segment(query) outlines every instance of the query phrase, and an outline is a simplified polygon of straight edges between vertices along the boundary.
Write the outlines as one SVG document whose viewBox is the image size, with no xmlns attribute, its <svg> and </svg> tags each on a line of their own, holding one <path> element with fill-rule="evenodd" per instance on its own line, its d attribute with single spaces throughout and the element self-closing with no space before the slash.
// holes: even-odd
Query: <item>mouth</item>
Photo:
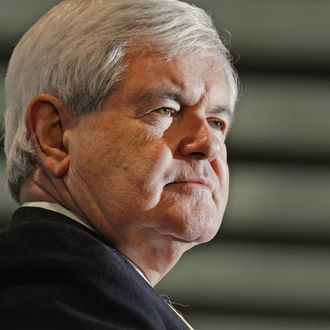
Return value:
<svg viewBox="0 0 330 330">
<path fill-rule="evenodd" d="M 211 182 L 211 181 L 205 178 L 191 178 L 187 179 L 182 179 L 176 180 L 167 184 L 168 185 L 182 184 L 183 185 L 197 185 L 208 188 L 209 189 L 212 191 L 213 190 L 213 186 Z"/>
</svg>

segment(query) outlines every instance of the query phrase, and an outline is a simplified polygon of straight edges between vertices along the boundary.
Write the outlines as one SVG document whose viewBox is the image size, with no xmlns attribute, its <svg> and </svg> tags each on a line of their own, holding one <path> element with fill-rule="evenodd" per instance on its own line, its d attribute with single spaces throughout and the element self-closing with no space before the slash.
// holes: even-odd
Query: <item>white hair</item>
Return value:
<svg viewBox="0 0 330 330">
<path fill-rule="evenodd" d="M 14 51 L 9 64 L 5 85 L 6 110 L 5 115 L 5 151 L 7 159 L 7 182 L 14 199 L 19 202 L 20 188 L 22 183 L 33 171 L 36 165 L 35 156 L 25 124 L 25 112 L 32 99 L 43 92 L 58 97 L 73 115 L 82 115 L 89 112 L 100 110 L 105 100 L 115 89 L 129 63 L 124 62 L 129 49 L 156 50 L 167 59 L 176 56 L 192 54 L 197 57 L 218 57 L 223 64 L 231 89 L 233 109 L 237 98 L 237 77 L 232 65 L 228 51 L 221 41 L 217 32 L 209 16 L 201 9 L 178 0 L 65 0 L 51 10 L 32 26 L 20 41 Z"/>
</svg>

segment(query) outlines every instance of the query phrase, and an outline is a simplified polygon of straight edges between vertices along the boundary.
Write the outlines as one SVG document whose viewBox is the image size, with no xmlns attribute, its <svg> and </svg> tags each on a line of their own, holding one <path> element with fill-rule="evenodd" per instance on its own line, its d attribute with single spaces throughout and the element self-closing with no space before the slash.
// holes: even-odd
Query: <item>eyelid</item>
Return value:
<svg viewBox="0 0 330 330">
<path fill-rule="evenodd" d="M 220 125 L 219 128 L 216 124 L 214 127 L 213 126 L 211 123 L 210 126 L 216 129 L 217 129 L 222 132 L 226 132 L 228 127 L 228 123 L 223 118 L 213 117 L 209 117 L 211 118 L 207 118 L 207 121 L 210 123 L 216 122 L 221 124 Z"/>
<path fill-rule="evenodd" d="M 164 107 L 160 107 L 151 111 L 152 112 L 156 112 L 162 110 L 170 110 L 171 113 L 170 113 L 169 117 L 171 117 L 176 114 L 181 110 L 179 109 L 174 109 L 173 107 L 169 107 L 163 106 Z"/>
</svg>

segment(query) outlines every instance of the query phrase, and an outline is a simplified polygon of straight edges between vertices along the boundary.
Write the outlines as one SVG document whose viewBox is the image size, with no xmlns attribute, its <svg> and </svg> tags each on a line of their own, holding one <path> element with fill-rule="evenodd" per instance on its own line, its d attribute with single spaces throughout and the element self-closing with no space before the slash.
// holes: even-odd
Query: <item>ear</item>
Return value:
<svg viewBox="0 0 330 330">
<path fill-rule="evenodd" d="M 69 112 L 56 97 L 46 94 L 42 94 L 38 96 L 30 103 L 25 116 L 26 125 L 34 149 L 36 153 L 37 160 L 40 166 L 51 176 L 59 178 L 66 174 L 69 168 L 69 155 L 66 147 L 63 142 L 65 128 L 72 117 L 72 116 Z"/>
</svg>

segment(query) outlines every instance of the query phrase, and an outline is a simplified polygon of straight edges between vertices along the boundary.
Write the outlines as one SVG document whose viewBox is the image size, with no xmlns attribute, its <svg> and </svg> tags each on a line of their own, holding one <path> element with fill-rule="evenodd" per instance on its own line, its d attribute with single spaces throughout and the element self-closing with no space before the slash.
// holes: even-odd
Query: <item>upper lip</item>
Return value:
<svg viewBox="0 0 330 330">
<path fill-rule="evenodd" d="M 194 183 L 201 184 L 206 186 L 210 189 L 213 190 L 213 185 L 211 181 L 207 178 L 201 177 L 191 177 L 187 178 L 180 178 L 176 179 L 172 182 L 169 183 Z"/>
</svg>

